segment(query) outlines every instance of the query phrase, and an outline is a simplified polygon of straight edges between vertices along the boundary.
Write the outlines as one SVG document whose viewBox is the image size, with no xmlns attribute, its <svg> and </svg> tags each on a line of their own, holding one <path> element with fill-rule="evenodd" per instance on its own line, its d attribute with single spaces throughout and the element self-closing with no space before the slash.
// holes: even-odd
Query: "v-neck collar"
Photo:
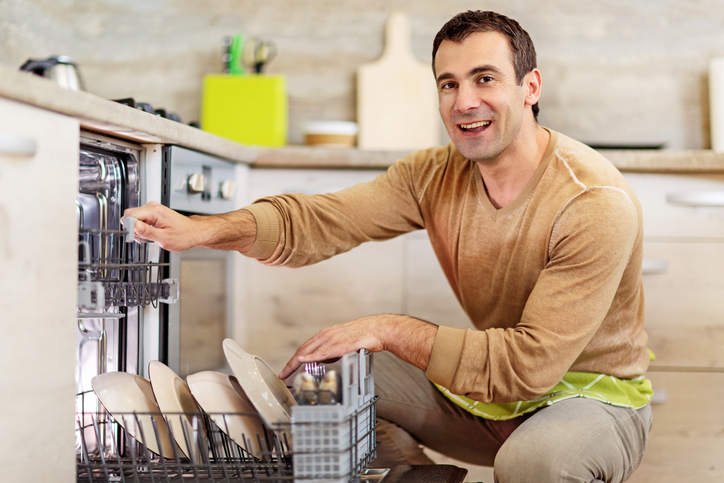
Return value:
<svg viewBox="0 0 724 483">
<path fill-rule="evenodd" d="M 508 215 L 518 209 L 526 200 L 538 184 L 551 160 L 553 151 L 557 143 L 558 133 L 544 127 L 545 130 L 549 132 L 550 136 L 549 142 L 539 165 L 524 189 L 514 201 L 501 209 L 497 209 L 490 200 L 483 180 L 481 172 L 476 162 L 472 162 L 477 193 L 479 201 L 486 211 L 495 219 L 500 219 Z"/>
</svg>

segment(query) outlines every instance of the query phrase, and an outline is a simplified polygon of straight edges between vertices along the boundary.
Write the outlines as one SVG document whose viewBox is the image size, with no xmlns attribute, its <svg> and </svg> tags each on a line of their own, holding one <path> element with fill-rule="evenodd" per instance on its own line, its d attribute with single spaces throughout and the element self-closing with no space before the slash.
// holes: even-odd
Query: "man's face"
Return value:
<svg viewBox="0 0 724 483">
<path fill-rule="evenodd" d="M 445 40 L 441 43 L 434 59 L 439 99 L 439 110 L 449 136 L 462 154 L 469 159 L 480 162 L 493 161 L 514 142 L 519 132 L 525 110 L 526 82 L 521 86 L 516 85 L 515 70 L 512 61 L 512 54 L 507 39 L 499 32 L 479 32 L 470 35 L 460 43 Z"/>
</svg>

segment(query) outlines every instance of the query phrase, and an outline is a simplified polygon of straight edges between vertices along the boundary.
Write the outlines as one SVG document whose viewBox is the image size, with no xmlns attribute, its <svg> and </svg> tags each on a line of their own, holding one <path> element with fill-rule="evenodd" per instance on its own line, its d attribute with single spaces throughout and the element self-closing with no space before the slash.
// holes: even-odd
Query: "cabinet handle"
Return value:
<svg viewBox="0 0 724 483">
<path fill-rule="evenodd" d="M 692 193 L 670 194 L 666 196 L 666 201 L 669 203 L 682 206 L 699 207 L 724 207 L 724 191 L 712 191 L 710 192 L 696 192 Z"/>
<path fill-rule="evenodd" d="M 642 262 L 642 275 L 646 275 L 659 274 L 665 273 L 668 269 L 668 261 L 659 259 L 650 259 L 644 258 Z"/>
<path fill-rule="evenodd" d="M 35 139 L 28 137 L 14 134 L 0 133 L 0 155 L 10 155 L 31 157 L 35 155 L 37 150 L 37 143 Z"/>
</svg>

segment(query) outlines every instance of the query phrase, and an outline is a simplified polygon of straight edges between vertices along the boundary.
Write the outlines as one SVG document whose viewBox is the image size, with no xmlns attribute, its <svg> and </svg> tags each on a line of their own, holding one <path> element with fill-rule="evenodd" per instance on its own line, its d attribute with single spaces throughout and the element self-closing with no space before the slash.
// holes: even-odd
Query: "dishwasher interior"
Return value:
<svg viewBox="0 0 724 483">
<path fill-rule="evenodd" d="M 179 281 L 170 278 L 175 260 L 153 243 L 134 241 L 133 220 L 123 220 L 124 210 L 148 202 L 148 181 L 157 177 L 147 172 L 144 147 L 89 134 L 81 137 L 77 207 L 78 235 L 78 298 L 76 380 L 76 474 L 78 482 L 138 482 L 207 481 L 242 482 L 319 481 L 337 483 L 380 480 L 385 472 L 365 469 L 375 456 L 375 403 L 371 353 L 347 354 L 341 361 L 342 382 L 348 395 L 343 403 L 332 406 L 293 406 L 289 422 L 269 423 L 256 410 L 214 412 L 202 411 L 190 393 L 185 396 L 186 405 L 177 411 L 161 411 L 158 405 L 146 409 L 108 410 L 98 385 L 110 375 L 128 382 L 134 391 L 155 402 L 156 386 L 144 378 L 156 358 L 168 365 L 164 357 L 175 338 L 162 335 L 178 329 L 178 309 L 168 310 L 179 302 Z M 178 167 L 192 153 L 179 149 L 164 149 L 163 176 L 172 179 L 174 151 L 181 183 L 166 183 L 166 192 L 212 199 L 218 194 L 208 176 L 205 190 L 184 187 L 193 179 Z M 233 425 L 242 420 L 259 430 L 236 433 Z M 202 171 L 209 173 L 211 160 L 207 159 Z M 175 390 L 186 383 L 179 377 Z"/>
</svg>

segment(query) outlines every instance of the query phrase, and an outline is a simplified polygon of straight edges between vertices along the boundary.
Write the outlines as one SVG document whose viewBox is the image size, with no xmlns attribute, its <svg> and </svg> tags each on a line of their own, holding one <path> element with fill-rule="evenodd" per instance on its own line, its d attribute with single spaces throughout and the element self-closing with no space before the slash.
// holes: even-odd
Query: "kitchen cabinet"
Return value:
<svg viewBox="0 0 724 483">
<path fill-rule="evenodd" d="M 75 202 L 78 190 L 78 164 L 79 122 L 75 119 L 0 98 L 0 274 L 0 422 L 4 435 L 0 440 L 0 481 L 75 481 L 74 422 L 75 315 L 77 302 L 77 222 Z"/>
<path fill-rule="evenodd" d="M 724 296 L 724 206 L 714 206 L 701 202 L 702 194 L 720 194 L 724 200 L 724 175 L 706 174 L 699 175 L 626 173 L 625 176 L 641 201 L 644 217 L 644 286 L 646 305 L 646 329 L 650 337 L 649 346 L 657 356 L 651 367 L 700 367 L 724 369 Z"/>
<path fill-rule="evenodd" d="M 666 391 L 667 401 L 663 404 L 652 405 L 654 418 L 646 452 L 639 468 L 627 483 L 672 483 L 685 482 L 712 483 L 724 481 L 724 414 L 720 402 L 724 397 L 724 372 L 701 373 L 693 372 L 649 372 L 649 376 L 656 391 Z"/>
</svg>

